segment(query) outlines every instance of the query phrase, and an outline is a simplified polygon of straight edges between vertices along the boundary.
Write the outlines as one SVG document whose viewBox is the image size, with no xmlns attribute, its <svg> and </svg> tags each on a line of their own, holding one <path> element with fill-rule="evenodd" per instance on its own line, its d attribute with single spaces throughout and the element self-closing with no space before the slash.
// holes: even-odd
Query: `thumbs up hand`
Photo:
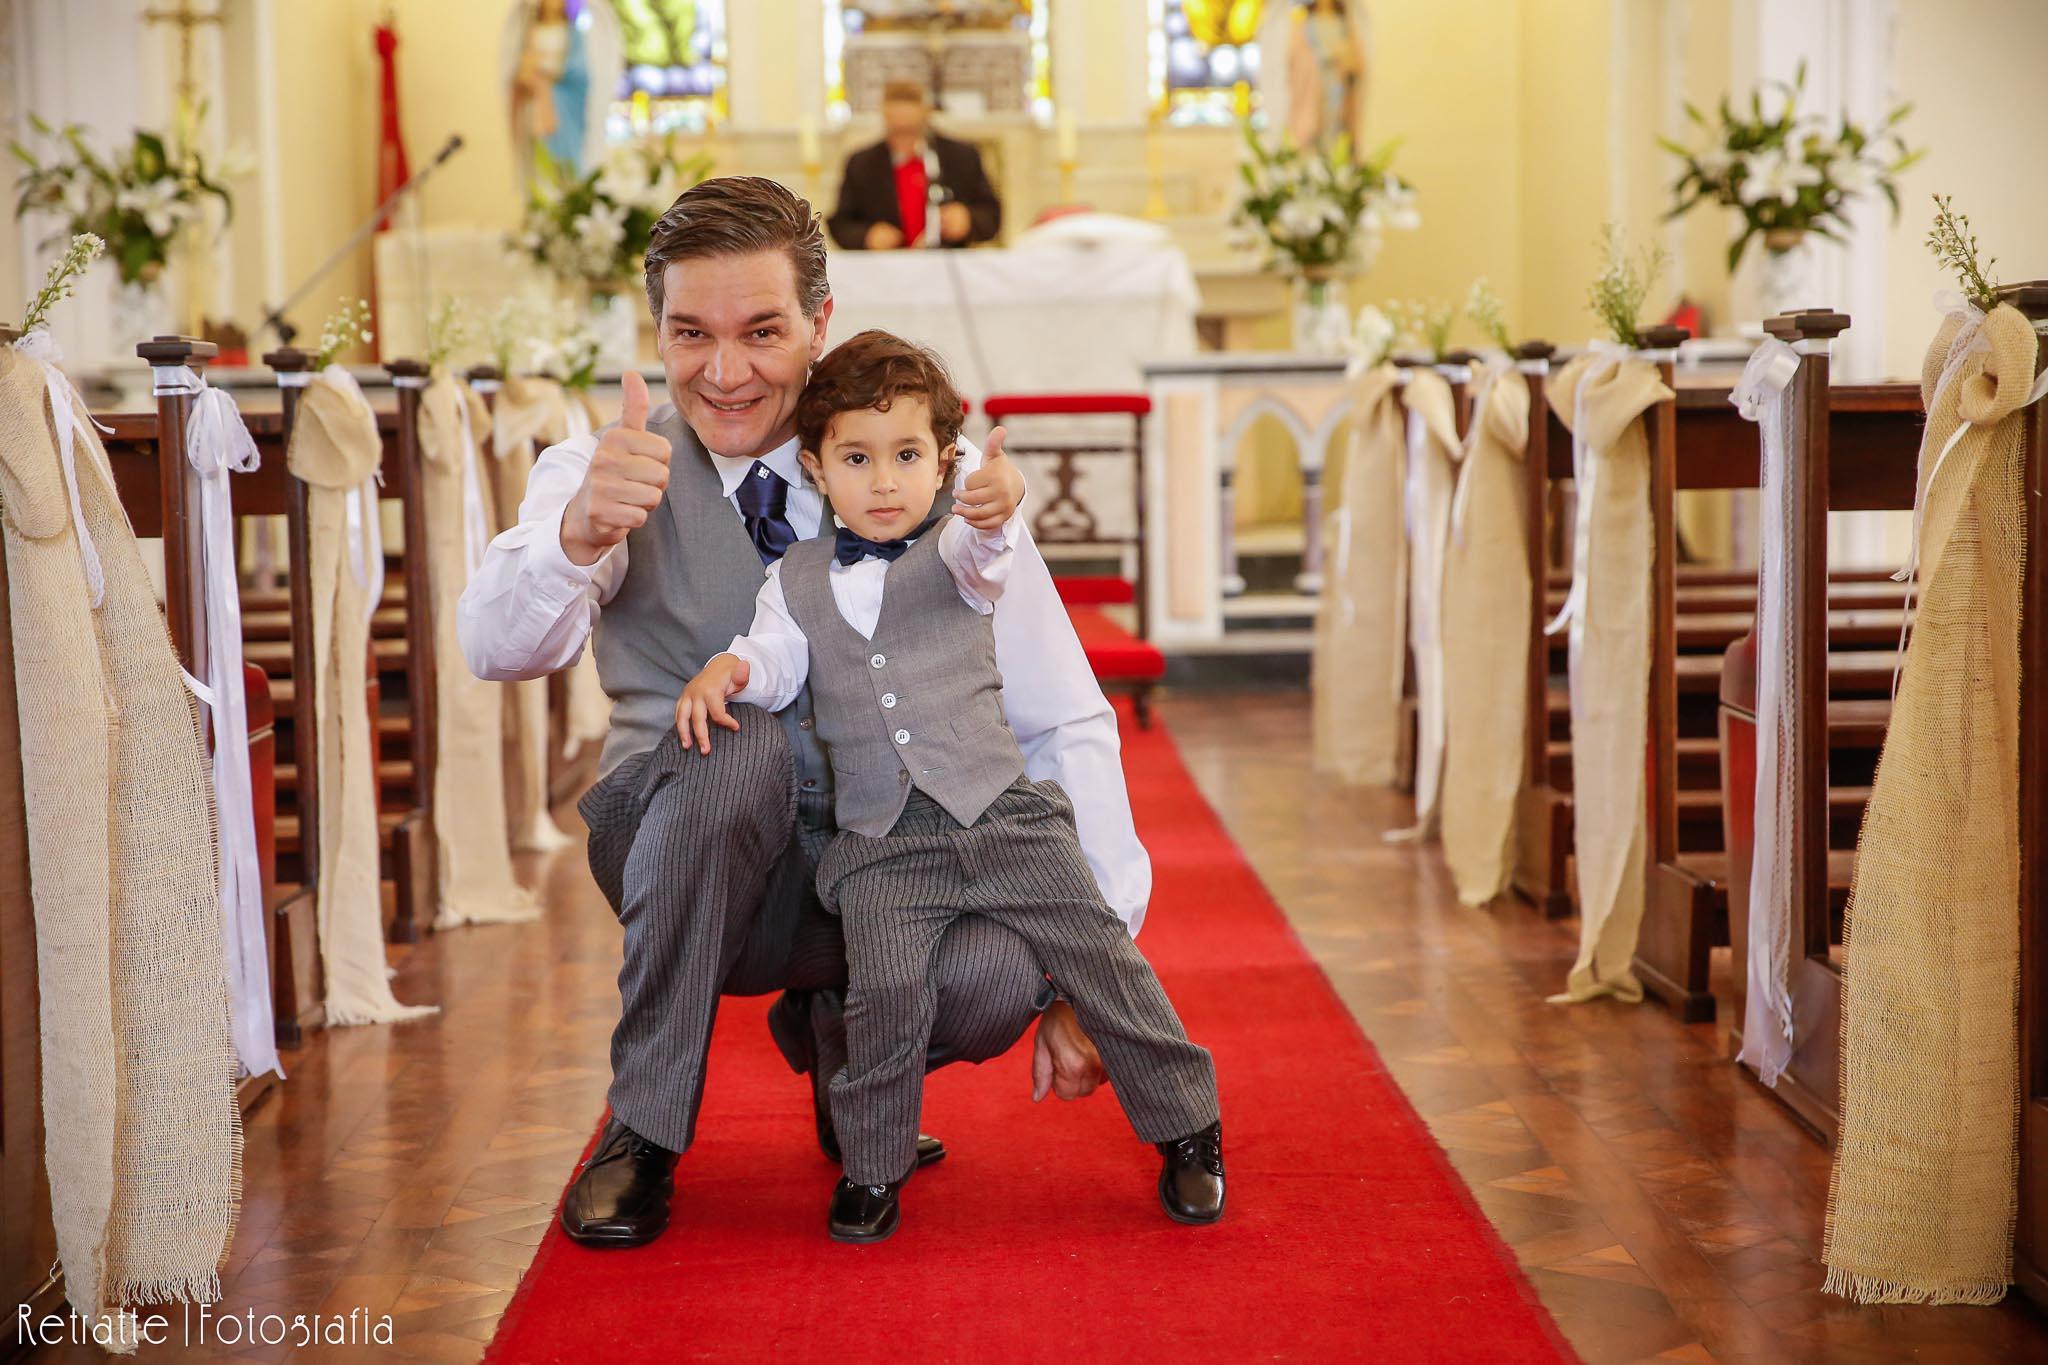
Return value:
<svg viewBox="0 0 2048 1365">
<path fill-rule="evenodd" d="M 968 525 L 982 532 L 992 532 L 1001 528 L 1016 511 L 1024 499 L 1026 488 L 1022 473 L 1005 452 L 1006 430 L 999 426 L 991 431 L 983 450 L 983 459 L 979 468 L 967 475 L 954 499 L 955 510 Z"/>
<path fill-rule="evenodd" d="M 639 526 L 662 501 L 668 484 L 671 449 L 666 437 L 647 431 L 650 398 L 645 379 L 630 369 L 623 376 L 624 401 L 620 422 L 602 432 L 582 485 L 565 510 L 561 526 L 561 545 L 571 562 L 587 567 Z"/>
</svg>

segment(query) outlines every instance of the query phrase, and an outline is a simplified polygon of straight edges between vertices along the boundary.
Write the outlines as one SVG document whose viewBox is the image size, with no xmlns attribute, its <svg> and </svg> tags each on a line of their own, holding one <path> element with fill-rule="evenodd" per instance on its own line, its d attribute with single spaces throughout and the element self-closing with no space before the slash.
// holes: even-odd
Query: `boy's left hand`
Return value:
<svg viewBox="0 0 2048 1365">
<path fill-rule="evenodd" d="M 1006 430 L 999 426 L 991 431 L 983 449 L 983 460 L 979 468 L 967 475 L 954 499 L 954 510 L 968 525 L 979 531 L 992 532 L 1000 529 L 1018 509 L 1025 495 L 1025 484 L 1021 472 L 1005 452 Z"/>
</svg>

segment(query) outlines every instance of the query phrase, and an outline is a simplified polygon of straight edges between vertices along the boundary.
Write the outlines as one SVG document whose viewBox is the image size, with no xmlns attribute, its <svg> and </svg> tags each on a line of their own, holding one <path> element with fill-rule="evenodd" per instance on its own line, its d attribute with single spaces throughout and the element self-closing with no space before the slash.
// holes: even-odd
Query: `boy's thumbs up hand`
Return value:
<svg viewBox="0 0 2048 1365">
<path fill-rule="evenodd" d="M 975 471 L 967 475 L 954 499 L 955 510 L 967 524 L 979 531 L 990 532 L 998 530 L 1014 515 L 1024 498 L 1026 489 L 1022 473 L 1005 452 L 1006 430 L 999 426 L 991 431 L 984 446 L 982 463 Z"/>
<path fill-rule="evenodd" d="M 628 369 L 622 378 L 623 402 L 621 422 L 602 431 L 583 483 L 564 512 L 561 528 L 561 546 L 571 562 L 588 567 L 642 524 L 664 498 L 669 478 L 670 445 L 666 437 L 646 430 L 651 398 L 644 378 Z"/>
</svg>

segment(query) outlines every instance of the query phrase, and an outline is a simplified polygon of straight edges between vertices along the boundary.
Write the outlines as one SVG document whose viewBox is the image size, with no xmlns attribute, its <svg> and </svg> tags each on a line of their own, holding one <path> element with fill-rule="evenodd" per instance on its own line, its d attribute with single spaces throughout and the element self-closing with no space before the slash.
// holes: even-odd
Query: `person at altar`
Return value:
<svg viewBox="0 0 2048 1365">
<path fill-rule="evenodd" d="M 834 240 L 841 248 L 879 250 L 930 246 L 962 247 L 995 238 L 1001 227 L 1002 207 L 974 145 L 944 136 L 931 127 L 931 103 L 926 89 L 914 81 L 891 81 L 885 86 L 882 110 L 885 132 L 883 139 L 848 156 L 836 207 L 827 225 Z"/>
</svg>

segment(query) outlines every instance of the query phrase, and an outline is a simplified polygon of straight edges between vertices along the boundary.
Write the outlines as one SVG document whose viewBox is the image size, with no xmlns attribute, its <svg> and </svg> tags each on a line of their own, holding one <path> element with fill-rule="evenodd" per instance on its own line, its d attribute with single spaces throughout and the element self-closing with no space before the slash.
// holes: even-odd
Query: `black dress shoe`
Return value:
<svg viewBox="0 0 2048 1365">
<path fill-rule="evenodd" d="M 565 1196 L 560 1215 L 561 1226 L 573 1241 L 593 1247 L 622 1248 L 644 1245 L 662 1234 L 668 1223 L 677 1155 L 636 1133 L 615 1117 L 609 1120 L 600 1141 Z"/>
<path fill-rule="evenodd" d="M 869 1243 L 883 1241 L 896 1231 L 900 1221 L 899 1194 L 908 1177 L 908 1173 L 901 1180 L 877 1185 L 858 1185 L 843 1177 L 835 1188 L 828 1212 L 828 1231 L 833 1240 L 849 1243 Z"/>
<path fill-rule="evenodd" d="M 807 991 L 786 991 L 768 1010 L 767 1023 L 773 1040 L 793 1071 L 810 1076 L 815 1134 L 822 1154 L 835 1165 L 844 1164 L 830 1111 L 830 1078 L 818 1065 L 814 1015 L 821 1018 L 828 1012 L 844 1012 L 843 991 L 819 989 Z M 917 1144 L 916 1164 L 923 1167 L 944 1159 L 947 1153 L 941 1139 L 920 1133 Z"/>
<path fill-rule="evenodd" d="M 1201 1131 L 1173 1141 L 1156 1144 L 1164 1160 L 1157 1190 L 1166 1214 L 1175 1221 L 1188 1224 L 1206 1224 L 1215 1222 L 1224 1214 L 1225 1184 L 1220 1120 Z"/>
</svg>

